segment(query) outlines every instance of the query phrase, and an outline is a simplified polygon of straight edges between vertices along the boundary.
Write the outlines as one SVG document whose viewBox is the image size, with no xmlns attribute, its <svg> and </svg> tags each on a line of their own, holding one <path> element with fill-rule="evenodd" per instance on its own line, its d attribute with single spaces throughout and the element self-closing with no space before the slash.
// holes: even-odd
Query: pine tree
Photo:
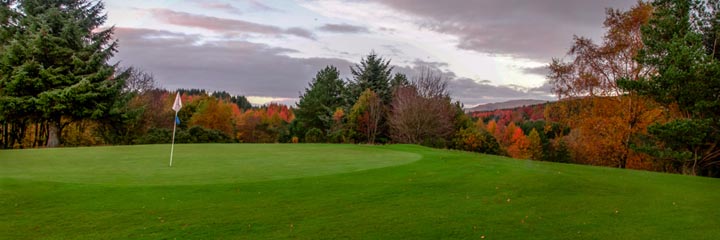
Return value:
<svg viewBox="0 0 720 240">
<path fill-rule="evenodd" d="M 102 119 L 108 117 L 115 109 L 114 101 L 121 91 L 126 74 L 116 74 L 115 67 L 106 63 L 116 51 L 117 42 L 112 40 L 113 28 L 99 29 L 106 19 L 103 2 L 83 0 L 22 0 L 3 6 L 2 15 L 9 14 L 8 18 L 2 26 L 2 37 L 12 31 L 12 38 L 1 37 L 0 56 L 0 114 L 5 118 L 21 118 L 47 122 L 49 126 L 47 146 L 54 147 L 60 145 L 62 128 L 73 121 L 84 119 Z"/>
<path fill-rule="evenodd" d="M 345 92 L 345 87 L 344 82 L 340 79 L 338 70 L 333 66 L 328 66 L 317 73 L 316 76 L 305 90 L 305 93 L 300 98 L 295 111 L 296 119 L 300 132 L 294 133 L 300 136 L 304 136 L 306 131 L 312 128 L 316 128 L 321 130 L 326 133 L 330 131 L 334 123 L 333 115 L 337 108 L 346 105 L 342 98 Z"/>
<path fill-rule="evenodd" d="M 360 64 L 351 67 L 351 71 L 353 78 L 348 87 L 349 91 L 349 100 L 354 103 L 359 97 L 362 92 L 369 89 L 376 93 L 383 101 L 385 105 L 389 104 L 392 97 L 392 90 L 390 86 L 391 74 L 393 67 L 390 66 L 390 61 L 384 59 L 372 51 L 368 56 L 361 60 Z"/>
<path fill-rule="evenodd" d="M 394 90 L 400 87 L 405 87 L 410 85 L 410 83 L 408 80 L 406 75 L 401 73 L 396 73 L 392 79 L 390 83 L 391 89 Z"/>
<path fill-rule="evenodd" d="M 694 175 L 699 174 L 716 175 L 720 174 L 720 57 L 717 51 L 718 47 L 718 31 L 720 24 L 720 3 L 716 1 L 681 1 L 659 0 L 653 2 L 654 12 L 649 24 L 642 29 L 644 47 L 638 56 L 638 62 L 653 68 L 658 73 L 638 81 L 620 81 L 619 85 L 625 89 L 649 97 L 671 109 L 676 109 L 680 113 L 677 119 L 665 123 L 652 125 L 647 129 L 654 141 L 649 145 L 652 150 L 648 152 L 659 158 L 681 163 L 683 172 Z"/>
</svg>

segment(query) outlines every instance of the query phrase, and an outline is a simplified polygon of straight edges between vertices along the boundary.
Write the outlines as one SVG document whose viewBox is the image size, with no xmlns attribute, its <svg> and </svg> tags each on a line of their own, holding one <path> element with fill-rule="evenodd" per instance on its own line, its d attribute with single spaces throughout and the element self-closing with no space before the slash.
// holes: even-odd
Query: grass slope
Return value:
<svg viewBox="0 0 720 240">
<path fill-rule="evenodd" d="M 311 239 L 323 238 L 378 239 L 478 239 L 540 238 L 551 239 L 605 238 L 618 239 L 713 239 L 720 235 L 720 179 L 715 179 L 606 168 L 516 160 L 500 157 L 403 145 L 390 146 L 208 144 L 176 146 L 176 166 L 167 169 L 168 145 L 19 150 L 0 151 L 0 239 L 267 239 L 288 238 Z"/>
</svg>

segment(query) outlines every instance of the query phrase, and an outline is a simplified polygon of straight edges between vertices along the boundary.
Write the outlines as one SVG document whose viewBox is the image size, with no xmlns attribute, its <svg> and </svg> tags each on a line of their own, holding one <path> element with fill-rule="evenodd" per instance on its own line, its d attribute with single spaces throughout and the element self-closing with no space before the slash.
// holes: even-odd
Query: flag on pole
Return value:
<svg viewBox="0 0 720 240">
<path fill-rule="evenodd" d="M 181 98 L 180 97 L 180 93 L 178 92 L 175 99 L 172 109 L 176 112 L 175 116 L 175 120 L 173 130 L 172 142 L 171 147 L 170 161 L 169 166 L 172 167 L 173 159 L 174 145 L 174 141 L 176 129 L 176 126 L 181 123 L 180 122 L 178 115 L 178 111 L 182 108 Z"/>
<path fill-rule="evenodd" d="M 182 107 L 182 101 L 181 103 L 180 93 L 178 92 L 175 99 L 172 109 L 177 113 Z"/>
</svg>

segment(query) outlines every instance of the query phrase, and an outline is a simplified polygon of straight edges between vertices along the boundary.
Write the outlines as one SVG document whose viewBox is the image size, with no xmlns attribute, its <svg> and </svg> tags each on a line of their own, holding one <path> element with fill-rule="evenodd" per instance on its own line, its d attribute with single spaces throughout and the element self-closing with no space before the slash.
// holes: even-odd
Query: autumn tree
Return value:
<svg viewBox="0 0 720 240">
<path fill-rule="evenodd" d="M 107 63 L 116 51 L 117 42 L 112 40 L 113 28 L 100 29 L 107 17 L 102 2 L 82 0 L 21 0 L 19 1 L 4 1 L 1 7 L 2 17 L 0 50 L 0 119 L 7 121 L 13 120 L 17 126 L 31 120 L 47 122 L 48 128 L 47 147 L 55 147 L 60 145 L 62 128 L 71 122 L 84 119 L 105 119 L 114 109 L 113 103 L 120 92 L 127 74 L 117 74 L 114 66 Z M 7 41 L 11 34 L 13 41 Z"/>
<path fill-rule="evenodd" d="M 191 125 L 196 125 L 208 129 L 212 129 L 220 131 L 229 136 L 234 136 L 235 132 L 234 128 L 232 106 L 228 103 L 224 101 L 216 99 L 217 98 L 207 96 L 205 98 L 198 100 L 200 103 L 196 112 L 195 112 L 190 120 Z"/>
<path fill-rule="evenodd" d="M 549 110 L 558 110 L 545 115 L 556 119 L 571 127 L 573 138 L 570 146 L 579 162 L 625 168 L 628 164 L 628 159 L 637 159 L 638 153 L 631 149 L 632 136 L 645 131 L 648 125 L 658 119 L 661 110 L 649 99 L 626 91 L 618 86 L 618 80 L 625 79 L 636 81 L 654 73 L 654 68 L 636 61 L 635 58 L 643 47 L 641 28 L 650 18 L 653 8 L 649 3 L 639 2 L 627 12 L 609 8 L 604 24 L 606 31 L 601 44 L 595 44 L 589 38 L 575 37 L 573 45 L 568 53 L 573 61 L 567 63 L 555 58 L 549 67 L 551 72 L 548 76 L 553 87 L 553 91 L 562 100 Z"/>
<path fill-rule="evenodd" d="M 494 136 L 483 129 L 467 128 L 463 128 L 455 134 L 452 142 L 453 148 L 468 151 L 484 153 L 491 154 L 499 154 L 502 152 L 499 145 Z"/>
<path fill-rule="evenodd" d="M 448 139 L 453 132 L 453 121 L 454 113 L 447 89 L 447 81 L 437 74 L 427 69 L 422 72 L 420 76 L 404 87 L 400 86 L 395 89 L 393 100 L 391 104 L 391 112 L 389 116 L 389 123 L 391 130 L 391 137 L 395 142 L 420 144 L 425 141 L 436 139 Z"/>
<path fill-rule="evenodd" d="M 521 128 L 515 127 L 512 131 L 513 133 L 510 141 L 510 145 L 507 149 L 508 155 L 514 158 L 525 159 L 530 159 L 530 142 L 524 134 Z"/>
<path fill-rule="evenodd" d="M 492 133 L 496 132 L 497 126 L 497 124 L 495 120 L 490 120 L 486 126 L 487 133 L 488 132 L 492 134 Z"/>
<path fill-rule="evenodd" d="M 366 89 L 360 96 L 358 100 L 352 108 L 349 117 L 349 121 L 357 133 L 361 134 L 361 138 L 371 144 L 374 144 L 377 136 L 381 120 L 385 113 L 385 110 L 381 100 L 375 92 L 370 89 Z"/>
<path fill-rule="evenodd" d="M 345 126 L 345 121 L 346 119 L 345 112 L 342 107 L 338 107 L 333 114 L 333 125 L 330 130 L 328 137 L 330 142 L 337 143 L 343 143 L 348 142 Z"/>
<path fill-rule="evenodd" d="M 260 137 L 261 133 L 258 129 L 258 127 L 261 123 L 265 112 L 261 109 L 250 109 L 246 111 L 235 117 L 236 121 L 236 133 L 235 138 L 240 142 L 252 143 L 257 142 Z"/>
<path fill-rule="evenodd" d="M 528 135 L 528 140 L 529 144 L 528 149 L 528 157 L 533 160 L 541 160 L 543 157 L 543 150 L 542 141 L 539 134 L 537 130 L 533 128 Z"/>
<path fill-rule="evenodd" d="M 486 125 L 483 119 L 481 118 L 476 121 L 475 126 L 478 129 L 486 129 Z"/>
</svg>

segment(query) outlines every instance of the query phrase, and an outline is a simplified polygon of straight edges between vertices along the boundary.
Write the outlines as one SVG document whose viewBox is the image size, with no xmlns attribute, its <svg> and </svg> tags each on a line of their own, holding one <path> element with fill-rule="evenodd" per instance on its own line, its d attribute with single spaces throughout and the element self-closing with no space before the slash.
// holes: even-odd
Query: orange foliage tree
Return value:
<svg viewBox="0 0 720 240">
<path fill-rule="evenodd" d="M 191 125 L 196 125 L 204 128 L 218 130 L 231 137 L 235 135 L 235 131 L 233 121 L 233 104 L 217 99 L 213 97 L 206 96 L 195 101 L 200 101 L 196 112 L 192 116 L 190 120 Z"/>
<path fill-rule="evenodd" d="M 547 109 L 546 117 L 556 120 L 570 127 L 572 131 L 567 138 L 574 161 L 588 164 L 621 167 L 645 168 L 648 166 L 641 162 L 648 157 L 631 149 L 631 136 L 646 130 L 648 125 L 658 120 L 662 111 L 650 100 L 633 94 L 629 94 L 618 87 L 617 81 L 621 79 L 637 79 L 651 75 L 655 71 L 642 65 L 633 60 L 643 46 L 640 30 L 641 26 L 647 23 L 652 13 L 652 7 L 649 3 L 639 2 L 636 6 L 625 12 L 609 8 L 604 25 L 607 30 L 601 45 L 597 45 L 587 38 L 575 37 L 573 46 L 568 54 L 573 58 L 573 62 L 564 62 L 555 58 L 549 66 L 551 73 L 549 77 L 554 92 L 562 100 Z"/>
<path fill-rule="evenodd" d="M 514 158 L 525 159 L 530 158 L 530 142 L 524 134 L 521 128 L 513 127 L 512 134 L 510 141 L 510 145 L 507 148 L 508 155 Z M 510 129 L 510 127 L 507 128 Z"/>
<path fill-rule="evenodd" d="M 528 135 L 529 146 L 528 147 L 528 155 L 530 159 L 534 160 L 538 160 L 542 159 L 543 156 L 542 141 L 539 134 L 537 130 L 533 128 L 529 134 Z"/>
<path fill-rule="evenodd" d="M 263 142 L 268 143 L 275 142 L 279 142 L 282 135 L 287 135 L 287 125 L 294 119 L 294 115 L 291 109 L 285 105 L 273 103 L 265 107 L 257 109 L 250 109 L 241 113 L 237 110 L 234 117 L 236 133 L 235 134 L 236 139 L 241 142 Z M 283 141 L 291 141 L 287 139 Z"/>
</svg>

